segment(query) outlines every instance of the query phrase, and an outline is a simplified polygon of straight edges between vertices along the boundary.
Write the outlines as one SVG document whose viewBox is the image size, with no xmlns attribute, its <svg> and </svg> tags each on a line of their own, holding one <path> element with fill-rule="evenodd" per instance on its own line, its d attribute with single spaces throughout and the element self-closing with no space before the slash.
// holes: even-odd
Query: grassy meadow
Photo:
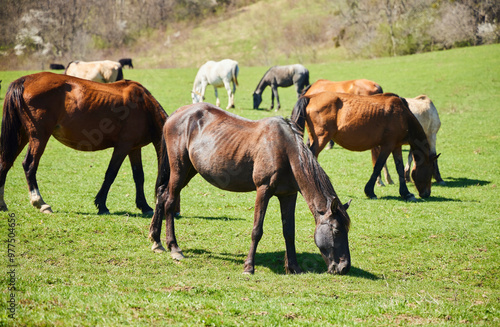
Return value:
<svg viewBox="0 0 500 327">
<path fill-rule="evenodd" d="M 312 81 L 322 78 L 337 80 L 368 78 L 381 84 L 384 90 L 407 98 L 427 93 L 437 107 L 442 123 L 437 142 L 441 172 L 447 186 L 434 185 L 430 199 L 408 204 L 399 197 L 398 184 L 375 188 L 379 200 L 369 200 L 362 192 L 372 170 L 369 152 L 350 152 L 337 146 L 320 154 L 319 159 L 342 201 L 353 200 L 349 209 L 352 225 L 349 235 L 352 264 L 350 274 L 343 276 L 329 275 L 313 239 L 314 220 L 303 198 L 299 196 L 296 211 L 296 244 L 299 262 L 306 274 L 286 275 L 283 268 L 285 247 L 282 235 L 278 200 L 272 198 L 267 212 L 263 237 L 257 250 L 255 275 L 242 275 L 243 263 L 249 249 L 255 193 L 230 193 L 214 188 L 198 176 L 182 191 L 181 216 L 176 222 L 177 239 L 187 258 L 180 262 L 173 261 L 168 254 L 154 254 L 147 236 L 151 217 L 140 214 L 134 203 L 135 192 L 129 162 L 125 161 L 110 191 L 107 203 L 112 215 L 99 216 L 92 202 L 102 183 L 112 150 L 91 153 L 74 151 L 51 139 L 42 158 L 37 176 L 42 195 L 55 211 L 52 215 L 42 214 L 30 206 L 21 155 L 7 177 L 4 196 L 10 211 L 1 213 L 0 326 L 33 326 L 204 325 L 208 326 L 275 325 L 323 326 L 332 325 L 392 326 L 407 325 L 483 325 L 496 326 L 500 324 L 500 205 L 498 185 L 500 181 L 500 44 L 401 57 L 307 65 Z M 169 114 L 182 105 L 190 103 L 190 91 L 197 68 L 153 70 L 124 69 L 125 78 L 139 81 L 149 89 Z M 279 89 L 282 105 L 281 113 L 252 109 L 252 92 L 268 67 L 241 67 L 233 113 L 253 119 L 277 115 L 289 116 L 296 99 L 294 88 Z M 143 150 L 147 197 L 152 207 L 157 164 L 152 145 Z M 11 269 L 8 255 L 9 221 L 15 217 L 15 291 L 9 291 Z M 32 71 L 1 71 L 2 88 L 0 94 L 2 104 L 8 83 Z M 262 108 L 270 106 L 270 92 L 264 91 Z M 9 318 L 11 293 L 15 302 L 15 318 Z M 215 103 L 213 89 L 208 87 L 205 101 Z M 391 175 L 398 180 L 391 156 L 387 162 Z M 221 106 L 227 106 L 227 95 L 220 88 Z M 412 184 L 409 190 L 418 193 Z"/>
</svg>

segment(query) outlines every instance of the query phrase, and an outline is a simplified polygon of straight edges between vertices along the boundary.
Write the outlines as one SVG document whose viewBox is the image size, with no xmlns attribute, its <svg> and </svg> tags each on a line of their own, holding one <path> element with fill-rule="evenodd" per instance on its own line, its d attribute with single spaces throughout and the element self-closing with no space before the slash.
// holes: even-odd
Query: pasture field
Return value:
<svg viewBox="0 0 500 327">
<path fill-rule="evenodd" d="M 76 152 L 51 139 L 41 161 L 38 180 L 44 200 L 53 206 L 54 214 L 42 214 L 30 206 L 20 156 L 6 179 L 5 198 L 10 211 L 1 213 L 0 326 L 119 326 L 204 325 L 208 326 L 269 325 L 325 326 L 330 325 L 394 326 L 405 325 L 500 325 L 500 203 L 498 186 L 500 182 L 500 44 L 402 57 L 308 65 L 312 82 L 320 78 L 335 80 L 366 78 L 379 82 L 386 91 L 410 98 L 425 93 L 434 101 L 443 123 L 437 141 L 441 173 L 447 186 L 433 186 L 431 198 L 408 204 L 399 197 L 397 185 L 375 188 L 378 200 L 368 200 L 362 191 L 372 169 L 369 152 L 354 153 L 337 147 L 322 152 L 318 158 L 343 202 L 353 199 L 349 209 L 352 225 L 349 236 L 353 267 L 346 276 L 326 275 L 326 267 L 314 242 L 314 220 L 303 198 L 299 196 L 296 211 L 296 244 L 299 263 L 306 272 L 300 275 L 284 275 L 284 249 L 278 200 L 272 199 L 268 208 L 263 237 L 257 250 L 255 275 L 242 275 L 243 263 L 249 249 L 255 193 L 231 193 L 215 189 L 197 175 L 182 193 L 181 217 L 176 220 L 177 239 L 187 258 L 181 262 L 173 261 L 168 254 L 154 254 L 147 236 L 151 217 L 142 215 L 134 206 L 134 189 L 129 162 L 125 162 L 109 194 L 108 205 L 112 215 L 98 216 L 92 201 L 100 187 L 112 150 L 93 153 Z M 182 105 L 190 103 L 190 92 L 196 68 L 159 70 L 124 70 L 124 77 L 142 82 L 160 102 L 169 114 Z M 239 84 L 235 97 L 236 114 L 253 119 L 277 115 L 289 116 L 296 99 L 294 88 L 279 89 L 283 110 L 278 113 L 252 109 L 252 92 L 268 67 L 240 67 Z M 149 145 L 143 152 L 146 180 L 146 195 L 151 206 L 157 165 L 153 147 Z M 30 72 L 0 71 L 2 103 L 9 82 Z M 6 241 L 12 231 L 15 235 L 15 268 L 10 267 Z M 15 319 L 9 318 L 11 293 L 15 304 Z M 270 92 L 264 91 L 262 107 L 270 105 Z M 228 102 L 225 91 L 219 90 L 222 106 Z M 213 89 L 208 88 L 207 101 L 214 103 Z M 391 157 L 388 164 L 392 176 L 397 177 Z M 9 230 L 9 218 L 15 218 L 16 226 Z M 15 274 L 15 291 L 10 289 Z M 412 184 L 409 191 L 417 192 Z"/>
</svg>

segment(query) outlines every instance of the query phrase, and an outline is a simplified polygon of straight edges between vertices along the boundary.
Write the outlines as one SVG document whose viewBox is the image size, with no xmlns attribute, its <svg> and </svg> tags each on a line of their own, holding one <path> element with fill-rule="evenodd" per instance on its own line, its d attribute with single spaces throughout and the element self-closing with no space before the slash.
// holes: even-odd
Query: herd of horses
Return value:
<svg viewBox="0 0 500 327">
<path fill-rule="evenodd" d="M 42 199 L 36 178 L 39 162 L 51 135 L 67 147 L 82 151 L 96 151 L 113 147 L 113 153 L 95 202 L 99 214 L 109 213 L 106 203 L 107 194 L 125 158 L 129 157 L 136 189 L 136 205 L 144 214 L 153 214 L 149 234 L 154 252 L 165 251 L 160 239 L 162 220 L 166 221 L 166 244 L 174 260 L 185 258 L 175 237 L 174 218 L 180 211 L 180 192 L 197 173 L 217 188 L 235 192 L 256 192 L 250 251 L 244 263 L 244 273 L 254 273 L 256 248 L 263 234 L 263 222 L 270 197 L 275 196 L 279 199 L 286 248 L 284 269 L 292 274 L 301 272 L 295 249 L 295 208 L 298 191 L 302 194 L 315 220 L 314 239 L 325 261 L 328 273 L 347 274 L 351 265 L 348 237 L 350 219 L 347 212 L 350 202 L 342 204 L 325 172 L 318 163 L 317 157 L 330 140 L 351 151 L 372 150 L 373 172 L 365 187 L 365 195 L 375 199 L 374 186 L 389 155 L 393 155 L 400 184 L 399 193 L 406 201 L 416 201 L 405 182 L 410 174 L 421 198 L 428 198 L 431 193 L 431 178 L 443 183 L 439 173 L 434 138 L 440 124 L 436 109 L 428 97 L 422 96 L 410 100 L 390 93 L 383 93 L 380 85 L 368 80 L 337 82 L 320 80 L 309 86 L 309 71 L 302 65 L 276 66 L 269 69 L 259 82 L 253 96 L 255 109 L 261 104 L 263 90 L 269 85 L 272 90 L 272 110 L 276 98 L 280 109 L 277 88 L 295 85 L 298 98 L 289 120 L 279 117 L 249 120 L 219 108 L 220 102 L 217 96 L 217 87 L 225 87 L 228 92 L 228 109 L 233 107 L 239 69 L 236 61 L 227 59 L 220 62 L 209 61 L 200 68 L 193 83 L 192 104 L 181 107 L 169 116 L 152 94 L 139 83 L 123 79 L 120 63 L 106 61 L 97 63 L 72 62 L 66 68 L 65 74 L 43 72 L 22 77 L 11 83 L 5 96 L 0 139 L 0 211 L 8 211 L 4 196 L 6 177 L 15 160 L 27 144 L 27 152 L 22 164 L 26 176 L 31 204 L 44 213 L 52 212 L 51 206 Z M 156 205 L 154 210 L 148 205 L 144 193 L 144 176 L 140 149 L 150 143 L 154 145 L 158 161 L 158 173 L 155 187 Z M 404 167 L 401 146 L 409 143 L 414 164 L 412 169 Z M 208 84 L 214 86 L 218 106 L 202 102 Z M 303 142 L 307 126 L 308 143 Z"/>
</svg>

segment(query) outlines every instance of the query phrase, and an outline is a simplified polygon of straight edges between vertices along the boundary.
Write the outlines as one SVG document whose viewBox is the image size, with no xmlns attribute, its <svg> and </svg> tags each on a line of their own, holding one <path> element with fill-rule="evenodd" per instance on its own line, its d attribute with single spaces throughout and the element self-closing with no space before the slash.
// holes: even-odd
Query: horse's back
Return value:
<svg viewBox="0 0 500 327">
<path fill-rule="evenodd" d="M 276 137 L 276 133 L 280 134 L 284 131 L 280 126 L 287 123 L 281 118 L 272 117 L 256 121 L 249 120 L 227 112 L 208 103 L 200 103 L 182 107 L 170 116 L 165 125 L 164 133 L 170 158 L 188 158 L 195 169 L 206 180 L 219 188 L 231 191 L 244 192 L 253 191 L 266 175 L 272 174 L 273 164 L 280 157 L 283 150 L 280 137 Z"/>
<path fill-rule="evenodd" d="M 432 101 L 428 96 L 424 95 L 420 95 L 414 98 L 406 98 L 410 110 L 415 116 L 418 120 L 422 126 L 426 134 L 437 133 L 441 125 L 441 122 L 437 110 Z"/>
<path fill-rule="evenodd" d="M 351 80 L 335 82 L 324 79 L 321 79 L 312 84 L 306 94 L 310 95 L 322 92 L 334 92 L 349 93 L 359 95 L 372 95 L 382 93 L 382 88 L 376 83 L 372 81 L 365 79 Z"/>
<path fill-rule="evenodd" d="M 388 93 L 369 96 L 356 95 L 347 93 L 322 92 L 308 96 L 310 101 L 307 109 L 308 116 L 321 121 L 316 123 L 327 129 L 332 135 L 335 142 L 350 150 L 357 151 L 365 151 L 377 146 L 388 138 L 394 138 L 400 141 L 405 137 L 407 128 L 404 104 L 398 95 Z"/>
</svg>

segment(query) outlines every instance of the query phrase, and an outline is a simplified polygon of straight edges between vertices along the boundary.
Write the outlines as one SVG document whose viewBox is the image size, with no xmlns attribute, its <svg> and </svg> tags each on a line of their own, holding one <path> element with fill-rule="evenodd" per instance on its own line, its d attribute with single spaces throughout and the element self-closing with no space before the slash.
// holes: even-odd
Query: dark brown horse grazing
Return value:
<svg viewBox="0 0 500 327">
<path fill-rule="evenodd" d="M 301 131 L 307 124 L 309 139 L 313 141 L 310 147 L 316 157 L 330 140 L 351 151 L 364 151 L 380 147 L 380 153 L 378 157 L 372 156 L 374 167 L 373 172 L 364 190 L 366 195 L 371 198 L 376 198 L 374 191 L 374 185 L 389 155 L 393 154 L 400 184 L 399 192 L 402 197 L 409 201 L 416 201 L 415 197 L 408 190 L 405 180 L 401 146 L 409 143 L 414 155 L 416 164 L 412 172 L 412 176 L 419 194 L 423 198 L 429 197 L 431 193 L 431 181 L 433 170 L 433 162 L 437 157 L 431 157 L 429 143 L 421 125 L 409 109 L 405 100 L 396 95 L 387 93 L 369 96 L 364 96 L 341 93 L 324 92 L 309 96 L 302 96 L 297 102 L 293 110 L 291 120 L 295 122 Z"/>
<path fill-rule="evenodd" d="M 110 84 L 103 84 L 69 76 L 45 72 L 21 77 L 10 85 L 5 99 L 0 141 L 1 152 L 0 159 L 0 210 L 6 211 L 7 207 L 4 200 L 4 187 L 7 173 L 26 144 L 28 149 L 23 165 L 29 189 L 31 204 L 44 212 L 52 212 L 51 207 L 42 200 L 36 180 L 36 173 L 41 156 L 51 135 L 66 146 L 83 151 L 95 151 L 113 147 L 114 151 L 102 186 L 94 201 L 100 214 L 109 213 L 106 203 L 107 194 L 127 154 L 131 163 L 136 189 L 136 206 L 145 213 L 154 211 L 146 202 L 143 189 L 144 179 L 141 157 L 141 147 L 153 142 L 159 156 L 162 128 L 167 116 L 162 107 L 146 89 L 138 83 L 130 81 L 122 81 Z"/>
<path fill-rule="evenodd" d="M 173 258 L 179 260 L 184 257 L 175 237 L 174 222 L 175 207 L 182 189 L 198 173 L 206 180 L 218 188 L 236 192 L 244 192 L 257 191 L 250 251 L 244 265 L 244 273 L 254 273 L 254 262 L 257 245 L 263 234 L 263 222 L 269 200 L 273 196 L 277 196 L 280 202 L 283 231 L 286 245 L 285 268 L 287 272 L 296 273 L 302 272 L 297 262 L 294 242 L 295 234 L 295 209 L 297 192 L 301 192 L 314 216 L 316 224 L 315 241 L 327 265 L 329 273 L 345 274 L 349 271 L 351 263 L 348 241 L 349 216 L 346 211 L 349 204 L 342 205 L 333 188 L 328 177 L 290 123 L 279 117 L 267 118 L 256 121 L 247 120 L 206 103 L 201 103 L 182 107 L 169 117 L 163 129 L 162 152 L 161 161 L 157 183 L 157 205 L 151 222 L 149 238 L 154 242 L 152 249 L 156 252 L 165 252 L 160 240 L 162 218 L 166 216 L 166 242 Z"/>
</svg>

